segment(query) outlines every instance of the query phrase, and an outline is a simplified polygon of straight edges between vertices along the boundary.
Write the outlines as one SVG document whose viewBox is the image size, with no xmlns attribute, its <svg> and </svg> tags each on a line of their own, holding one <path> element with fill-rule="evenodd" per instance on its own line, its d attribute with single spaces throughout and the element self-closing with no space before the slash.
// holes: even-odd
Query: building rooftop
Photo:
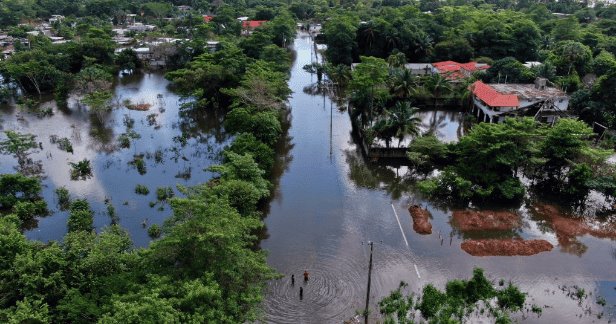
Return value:
<svg viewBox="0 0 616 324">
<path fill-rule="evenodd" d="M 248 28 L 253 29 L 262 26 L 265 22 L 266 24 L 267 20 L 245 20 L 247 21 L 242 21 L 242 27 L 244 28 Z"/>
<path fill-rule="evenodd" d="M 519 98 L 525 100 L 541 100 L 550 98 L 565 97 L 566 93 L 559 89 L 552 87 L 547 87 L 547 86 L 540 88 L 533 84 L 488 84 L 493 88 L 500 93 L 507 94 L 511 94 L 515 95 Z"/>
<path fill-rule="evenodd" d="M 502 93 L 494 88 L 490 85 L 485 84 L 481 81 L 475 81 L 469 88 L 473 93 L 477 97 L 488 105 L 492 107 L 519 107 L 519 103 L 518 96 L 514 94 Z"/>
</svg>

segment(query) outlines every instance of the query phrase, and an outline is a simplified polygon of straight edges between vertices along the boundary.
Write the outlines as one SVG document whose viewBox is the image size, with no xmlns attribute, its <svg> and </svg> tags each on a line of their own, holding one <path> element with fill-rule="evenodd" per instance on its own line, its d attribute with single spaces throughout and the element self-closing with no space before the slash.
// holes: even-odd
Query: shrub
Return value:
<svg viewBox="0 0 616 324">
<path fill-rule="evenodd" d="M 60 208 L 60 209 L 65 210 L 63 209 L 69 208 L 68 207 L 70 203 L 70 194 L 68 190 L 64 187 L 59 187 L 55 189 L 55 192 L 58 200 L 58 204 Z"/>
<path fill-rule="evenodd" d="M 148 187 L 144 185 L 138 184 L 135 188 L 135 193 L 141 195 L 148 195 L 150 191 Z"/>
<path fill-rule="evenodd" d="M 150 226 L 147 231 L 149 236 L 153 239 L 159 238 L 160 237 L 162 233 L 160 225 L 154 224 Z"/>
<path fill-rule="evenodd" d="M 169 187 L 158 187 L 156 190 L 156 194 L 158 201 L 165 201 L 168 199 L 172 198 L 174 195 L 174 193 L 173 188 Z"/>
</svg>

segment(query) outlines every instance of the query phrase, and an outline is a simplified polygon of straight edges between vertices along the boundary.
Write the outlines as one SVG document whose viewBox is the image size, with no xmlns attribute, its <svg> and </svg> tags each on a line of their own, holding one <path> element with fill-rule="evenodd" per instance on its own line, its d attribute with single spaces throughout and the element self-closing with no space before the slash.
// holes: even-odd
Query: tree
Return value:
<svg viewBox="0 0 616 324">
<path fill-rule="evenodd" d="M 113 107 L 111 104 L 111 100 L 113 95 L 110 91 L 102 90 L 96 90 L 92 92 L 85 95 L 82 101 L 85 104 L 90 107 L 90 112 L 96 115 L 96 116 L 101 123 L 104 121 L 105 114 L 111 111 Z"/>
<path fill-rule="evenodd" d="M 387 117 L 395 131 L 395 137 L 399 140 L 398 146 L 399 148 L 405 136 L 410 135 L 415 137 L 419 135 L 420 131 L 419 126 L 422 120 L 417 115 L 419 109 L 411 106 L 409 102 L 396 102 L 394 107 L 386 112 Z"/>
<path fill-rule="evenodd" d="M 70 213 L 67 225 L 69 232 L 82 231 L 89 232 L 93 230 L 93 213 L 90 209 L 88 202 L 85 200 L 79 199 L 71 203 L 70 209 Z"/>
<path fill-rule="evenodd" d="M 412 74 L 410 70 L 403 68 L 394 71 L 389 80 L 389 84 L 390 90 L 394 96 L 400 99 L 410 99 L 414 95 L 416 91 L 417 83 L 416 77 Z"/>
<path fill-rule="evenodd" d="M 552 51 L 552 55 L 548 57 L 548 60 L 552 62 L 557 68 L 558 75 L 569 75 L 574 69 L 579 74 L 584 75 L 587 64 L 590 63 L 592 57 L 592 53 L 589 47 L 578 42 L 569 40 L 558 42 Z"/>
<path fill-rule="evenodd" d="M 323 31 L 327 45 L 326 56 L 331 63 L 336 65 L 341 64 L 350 65 L 353 61 L 353 55 L 357 45 L 356 40 L 357 24 L 357 20 L 348 16 L 341 16 L 332 17 L 323 25 Z"/>
<path fill-rule="evenodd" d="M 23 165 L 26 163 L 27 157 L 30 153 L 30 150 L 38 148 L 38 145 L 36 141 L 36 136 L 31 134 L 24 134 L 13 131 L 5 131 L 5 133 L 7 140 L 0 142 L 0 154 L 10 154 L 14 156 L 18 161 L 19 165 Z"/>
<path fill-rule="evenodd" d="M 452 60 L 456 61 L 465 62 L 469 61 L 474 55 L 474 50 L 467 40 L 463 38 L 457 38 L 455 39 L 442 41 L 437 43 L 434 47 L 434 51 L 433 55 L 435 60 Z"/>
<path fill-rule="evenodd" d="M 36 202 L 40 200 L 42 201 L 40 194 L 42 187 L 39 179 L 34 177 L 29 177 L 19 174 L 2 174 L 0 177 L 0 209 L 11 210 L 18 202 Z"/>
<path fill-rule="evenodd" d="M 433 100 L 433 105 L 438 108 L 439 99 L 441 99 L 453 90 L 448 79 L 444 77 L 441 74 L 437 73 L 435 74 L 423 76 L 421 80 L 422 88 L 426 91 L 432 96 Z"/>
<path fill-rule="evenodd" d="M 356 66 L 352 72 L 352 78 L 349 87 L 352 92 L 351 101 L 357 111 L 355 118 L 359 115 L 363 126 L 367 125 L 373 118 L 379 108 L 388 98 L 389 92 L 386 86 L 386 81 L 388 77 L 388 66 L 385 60 L 379 58 L 369 57 L 362 57 L 362 62 Z"/>
<path fill-rule="evenodd" d="M 487 71 L 485 75 L 485 80 L 492 83 L 506 82 L 507 83 L 532 83 L 536 76 L 534 75 L 533 71 L 525 66 L 514 58 L 512 57 L 507 57 L 502 59 L 495 61 Z"/>
</svg>

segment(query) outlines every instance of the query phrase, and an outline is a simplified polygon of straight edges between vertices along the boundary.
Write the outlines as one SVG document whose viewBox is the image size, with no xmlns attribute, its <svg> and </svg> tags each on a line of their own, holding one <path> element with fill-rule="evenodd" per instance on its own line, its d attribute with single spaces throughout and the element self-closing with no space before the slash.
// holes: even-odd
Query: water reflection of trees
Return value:
<svg viewBox="0 0 616 324">
<path fill-rule="evenodd" d="M 345 151 L 346 161 L 349 166 L 349 177 L 357 186 L 370 189 L 381 189 L 388 193 L 392 199 L 399 199 L 404 192 L 410 191 L 414 180 L 406 171 L 401 172 L 402 164 L 386 164 L 375 162 L 367 162 L 359 152 L 350 150 Z"/>
</svg>

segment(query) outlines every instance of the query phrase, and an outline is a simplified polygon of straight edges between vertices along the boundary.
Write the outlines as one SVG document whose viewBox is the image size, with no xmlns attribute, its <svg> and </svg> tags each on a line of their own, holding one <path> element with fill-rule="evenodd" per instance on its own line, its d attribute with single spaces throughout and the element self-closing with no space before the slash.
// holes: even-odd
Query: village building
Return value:
<svg viewBox="0 0 616 324">
<path fill-rule="evenodd" d="M 410 71 L 412 75 L 428 75 L 433 74 L 433 70 L 434 68 L 432 64 L 428 63 L 408 63 L 404 65 L 405 68 Z"/>
<path fill-rule="evenodd" d="M 533 116 L 538 120 L 545 123 L 553 123 L 560 117 L 566 116 L 568 107 L 569 99 L 565 92 L 554 87 L 548 87 L 546 78 L 537 78 L 534 84 L 486 84 L 481 81 L 474 82 L 469 88 L 472 94 L 472 108 L 471 112 L 482 122 L 492 122 L 497 123 L 503 121 L 506 117 L 517 116 Z"/>
<path fill-rule="evenodd" d="M 541 66 L 543 63 L 536 61 L 528 61 L 522 64 L 528 68 L 532 68 Z"/>
<path fill-rule="evenodd" d="M 220 42 L 218 41 L 207 41 L 206 44 L 206 49 L 211 53 L 216 52 L 220 47 Z"/>
<path fill-rule="evenodd" d="M 438 62 L 432 63 L 433 69 L 433 73 L 437 73 L 451 81 L 455 81 L 470 77 L 476 72 L 484 71 L 490 68 L 489 64 L 474 62 L 460 63 L 453 61 L 442 61 Z"/>
<path fill-rule="evenodd" d="M 205 23 L 208 23 L 213 20 L 214 16 L 210 15 L 203 15 L 203 19 Z"/>
<path fill-rule="evenodd" d="M 127 29 L 130 31 L 141 32 L 151 31 L 155 29 L 157 27 L 153 25 L 148 25 L 141 23 L 134 23 L 134 24 L 127 26 Z"/>
<path fill-rule="evenodd" d="M 267 22 L 269 22 L 266 20 L 243 20 L 242 23 L 242 34 L 244 35 L 248 35 L 252 33 L 256 28 L 260 27 Z M 241 17 L 237 19 L 244 18 L 245 17 Z"/>
<path fill-rule="evenodd" d="M 48 19 L 48 21 L 51 25 L 52 24 L 56 22 L 60 22 L 65 19 L 65 17 L 61 15 L 51 15 L 51 18 Z"/>
</svg>

